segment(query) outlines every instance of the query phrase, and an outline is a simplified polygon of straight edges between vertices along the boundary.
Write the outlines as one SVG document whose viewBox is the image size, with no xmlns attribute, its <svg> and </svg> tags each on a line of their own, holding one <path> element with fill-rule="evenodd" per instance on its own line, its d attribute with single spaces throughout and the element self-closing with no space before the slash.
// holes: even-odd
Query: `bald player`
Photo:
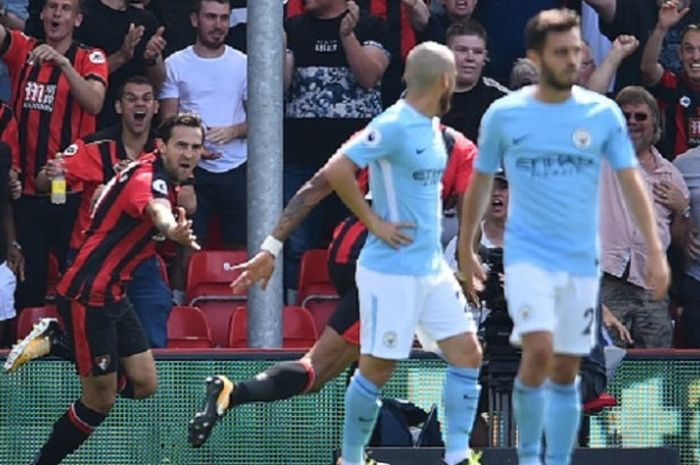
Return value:
<svg viewBox="0 0 700 465">
<path fill-rule="evenodd" d="M 470 453 L 468 444 L 479 395 L 478 373 L 482 358 L 481 348 L 475 335 L 476 325 L 465 311 L 466 303 L 458 283 L 442 257 L 441 237 L 441 177 L 446 165 L 447 155 L 437 118 L 446 112 L 455 86 L 456 70 L 453 55 L 444 45 L 425 41 L 408 54 L 404 78 L 407 85 L 406 96 L 373 120 L 360 136 L 343 145 L 320 171 L 345 204 L 368 227 L 369 235 L 358 259 L 356 278 L 359 294 L 361 328 L 359 369 L 355 373 L 346 392 L 341 464 L 346 465 L 364 465 L 364 448 L 371 434 L 381 405 L 380 390 L 390 378 L 398 361 L 409 357 L 415 332 L 426 348 L 439 348 L 448 365 L 444 389 L 446 433 L 445 463 L 449 465 L 468 464 Z M 372 205 L 367 203 L 355 180 L 356 171 L 369 166 Z"/>
</svg>

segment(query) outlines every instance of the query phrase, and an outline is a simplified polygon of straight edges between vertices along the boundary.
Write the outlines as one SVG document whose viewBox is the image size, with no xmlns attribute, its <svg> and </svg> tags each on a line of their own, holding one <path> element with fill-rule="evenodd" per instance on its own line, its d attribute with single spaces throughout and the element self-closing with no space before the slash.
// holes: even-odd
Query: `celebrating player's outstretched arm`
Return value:
<svg viewBox="0 0 700 465">
<path fill-rule="evenodd" d="M 231 285 L 234 292 L 238 293 L 247 291 L 254 283 L 261 282 L 261 287 L 265 289 L 274 270 L 275 260 L 281 248 L 283 243 L 314 207 L 332 192 L 332 188 L 324 176 L 318 172 L 305 183 L 289 201 L 273 230 L 271 235 L 267 237 L 260 251 L 251 259 L 235 267 L 236 270 L 243 270 Z M 277 244 L 277 250 L 273 246 Z"/>
<path fill-rule="evenodd" d="M 193 233 L 192 228 L 192 220 L 187 220 L 185 210 L 181 207 L 177 207 L 177 220 L 172 213 L 172 208 L 169 201 L 157 198 L 148 203 L 147 210 L 156 228 L 168 238 L 178 243 L 196 250 L 201 250 L 200 246 L 196 241 L 196 237 Z"/>
</svg>

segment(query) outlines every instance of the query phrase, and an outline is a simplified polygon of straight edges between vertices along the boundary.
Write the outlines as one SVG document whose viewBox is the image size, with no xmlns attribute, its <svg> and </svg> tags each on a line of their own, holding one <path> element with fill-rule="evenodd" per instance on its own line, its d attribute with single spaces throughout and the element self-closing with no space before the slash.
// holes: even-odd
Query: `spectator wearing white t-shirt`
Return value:
<svg viewBox="0 0 700 465">
<path fill-rule="evenodd" d="M 246 201 L 247 121 L 246 110 L 247 88 L 247 56 L 224 44 L 228 32 L 231 4 L 229 0 L 198 0 L 190 17 L 193 26 L 196 30 L 195 44 L 173 54 L 166 59 L 166 79 L 160 94 L 161 103 L 160 112 L 163 119 L 172 113 L 193 112 L 201 116 L 207 127 L 205 146 L 206 151 L 195 171 L 195 189 L 197 196 L 197 208 L 194 218 L 194 230 L 199 240 L 203 242 L 207 239 L 209 221 L 214 216 L 218 216 L 226 246 L 244 245 L 246 241 Z"/>
</svg>

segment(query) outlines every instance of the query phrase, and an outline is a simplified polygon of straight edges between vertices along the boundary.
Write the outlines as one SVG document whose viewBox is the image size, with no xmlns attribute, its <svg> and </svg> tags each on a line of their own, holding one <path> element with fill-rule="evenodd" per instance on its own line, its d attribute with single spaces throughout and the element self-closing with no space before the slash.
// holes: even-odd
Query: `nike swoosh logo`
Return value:
<svg viewBox="0 0 700 465">
<path fill-rule="evenodd" d="M 427 147 L 420 149 L 416 149 L 416 153 L 418 154 L 422 154 L 425 150 L 427 150 L 428 147 Z"/>
<path fill-rule="evenodd" d="M 520 136 L 515 138 L 514 137 L 512 141 L 513 145 L 516 145 L 523 141 L 527 136 L 526 135 L 522 135 L 524 136 Z"/>
<path fill-rule="evenodd" d="M 374 420 L 370 418 L 365 418 L 361 416 L 359 416 L 358 419 L 361 422 L 371 422 Z"/>
</svg>

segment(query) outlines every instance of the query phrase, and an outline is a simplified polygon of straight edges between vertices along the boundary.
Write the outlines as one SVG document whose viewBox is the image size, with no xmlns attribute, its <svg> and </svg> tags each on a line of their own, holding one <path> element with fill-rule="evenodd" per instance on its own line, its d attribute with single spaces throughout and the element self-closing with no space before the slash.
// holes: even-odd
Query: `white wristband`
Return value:
<svg viewBox="0 0 700 465">
<path fill-rule="evenodd" d="M 273 257 L 277 258 L 283 247 L 283 242 L 270 235 L 268 235 L 264 240 L 260 247 L 260 249 L 268 252 L 273 255 Z"/>
</svg>

